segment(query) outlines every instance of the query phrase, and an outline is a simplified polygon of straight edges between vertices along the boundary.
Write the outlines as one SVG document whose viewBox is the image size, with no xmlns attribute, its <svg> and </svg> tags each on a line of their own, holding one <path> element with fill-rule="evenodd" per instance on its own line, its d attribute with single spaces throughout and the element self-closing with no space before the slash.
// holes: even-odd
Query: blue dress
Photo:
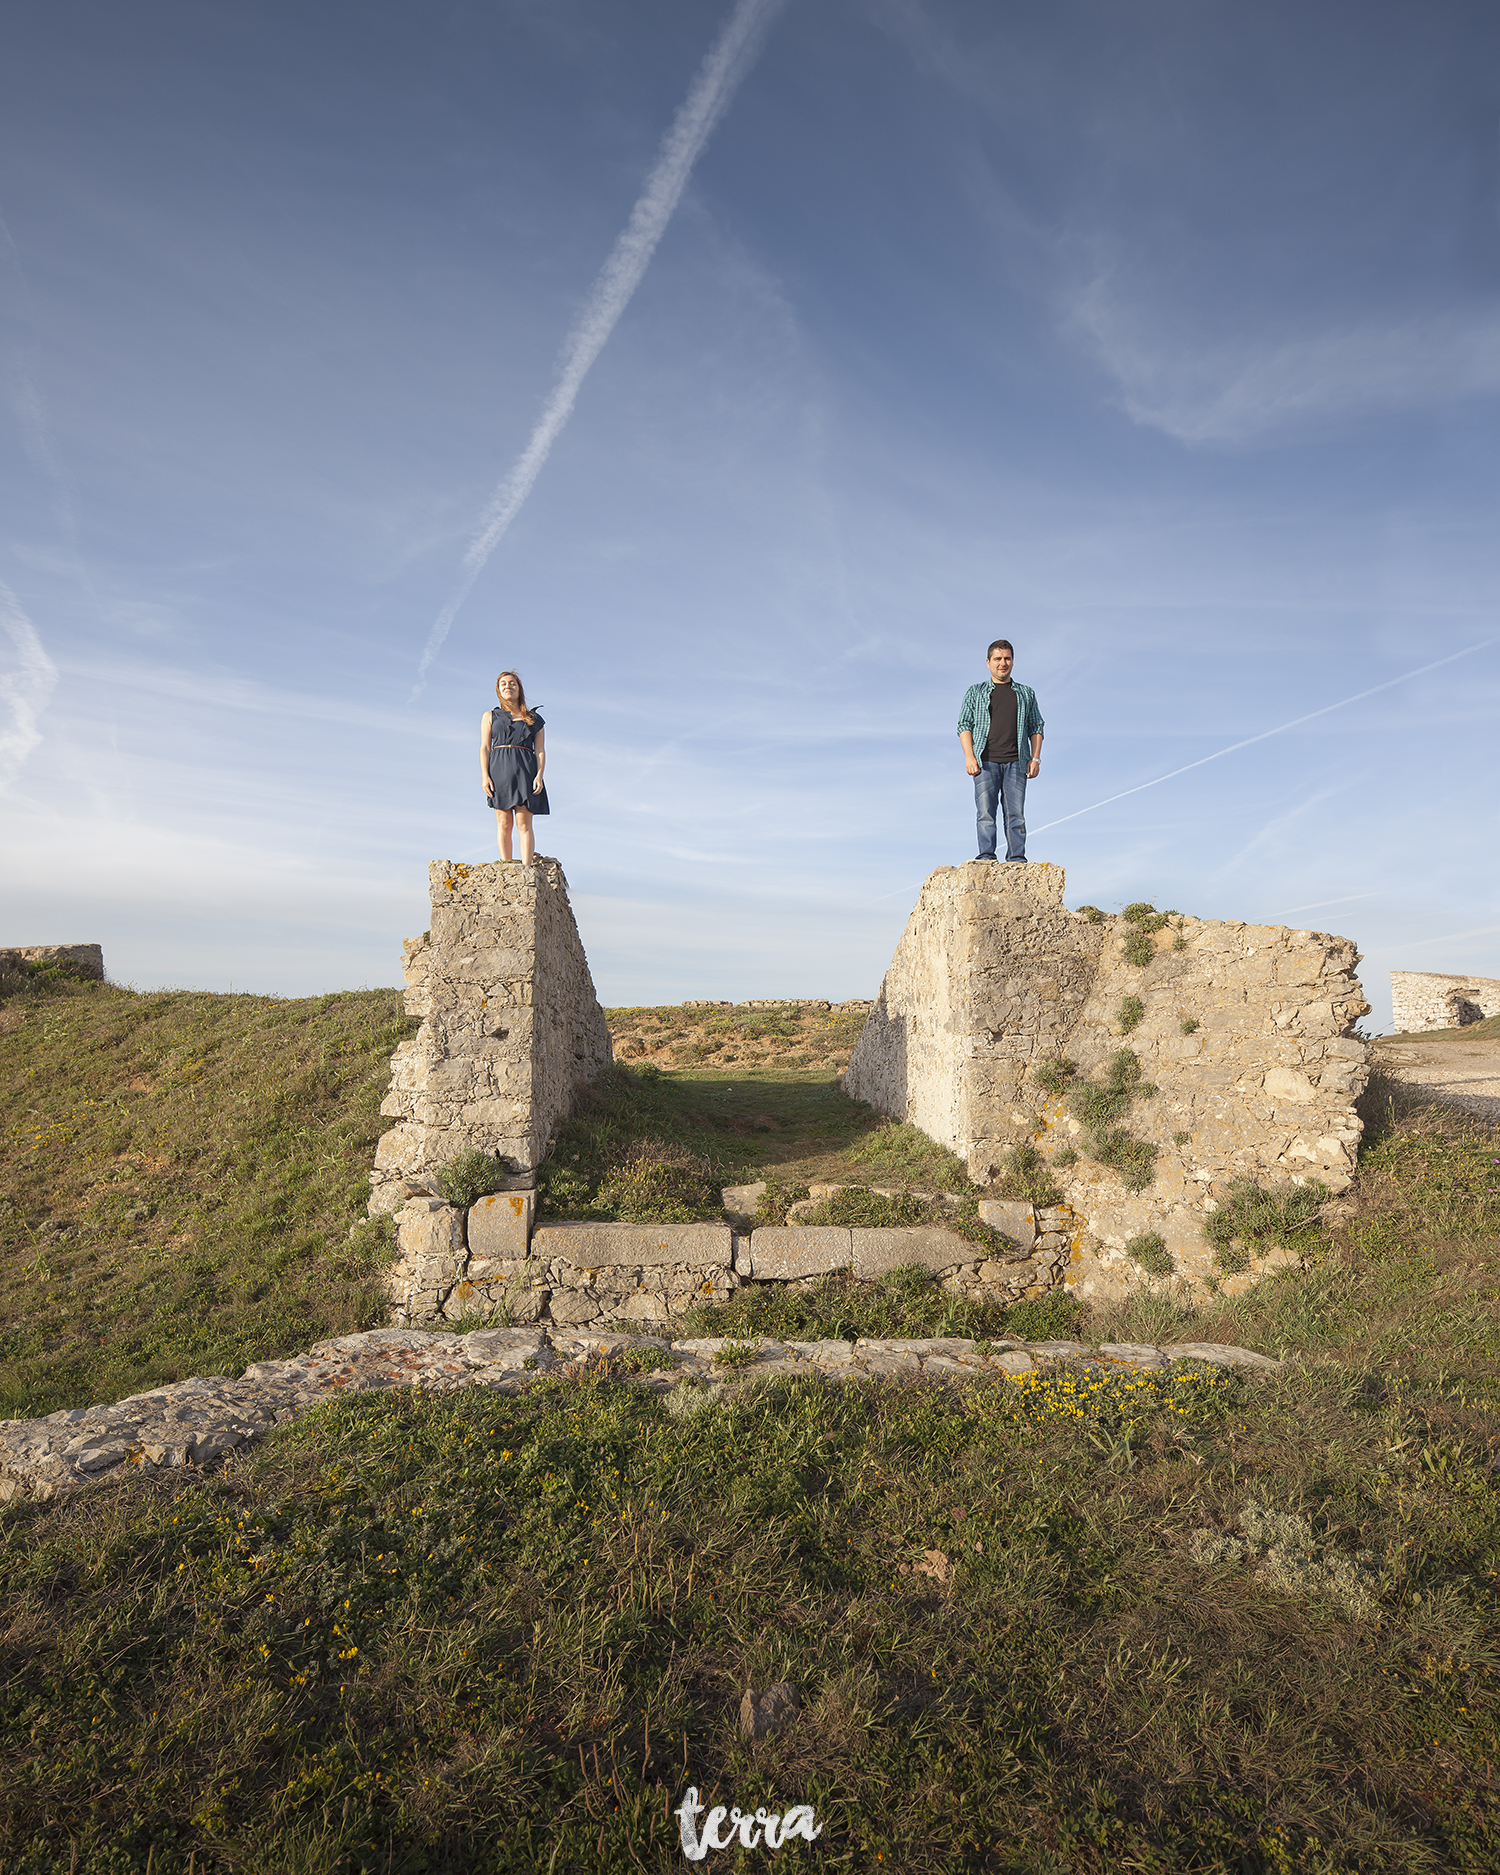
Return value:
<svg viewBox="0 0 1500 1875">
<path fill-rule="evenodd" d="M 536 733 L 544 727 L 544 719 L 533 710 L 531 723 L 508 714 L 498 703 L 492 711 L 488 766 L 493 795 L 486 804 L 498 810 L 525 808 L 535 815 L 549 814 L 544 782 L 539 789 L 536 784 L 537 762 L 534 746 Z"/>
</svg>

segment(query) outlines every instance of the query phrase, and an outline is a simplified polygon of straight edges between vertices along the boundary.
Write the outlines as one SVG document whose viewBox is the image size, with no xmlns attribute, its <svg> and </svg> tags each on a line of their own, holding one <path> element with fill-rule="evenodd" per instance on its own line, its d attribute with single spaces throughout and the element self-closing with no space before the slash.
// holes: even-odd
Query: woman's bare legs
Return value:
<svg viewBox="0 0 1500 1875">
<path fill-rule="evenodd" d="M 502 861 L 512 861 L 512 832 L 513 824 L 520 829 L 520 859 L 522 864 L 531 865 L 534 855 L 534 837 L 533 816 L 529 810 L 519 807 L 513 810 L 496 810 L 498 848 Z"/>
</svg>

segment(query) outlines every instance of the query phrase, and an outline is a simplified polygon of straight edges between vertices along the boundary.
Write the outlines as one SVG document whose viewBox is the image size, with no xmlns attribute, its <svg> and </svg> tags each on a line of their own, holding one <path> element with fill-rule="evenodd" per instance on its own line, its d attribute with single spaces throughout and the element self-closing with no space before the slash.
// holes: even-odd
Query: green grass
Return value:
<svg viewBox="0 0 1500 1875">
<path fill-rule="evenodd" d="M 1057 1339 L 1073 1337 L 1084 1315 L 1081 1306 L 1061 1288 L 1007 1307 L 967 1300 L 945 1290 L 930 1270 L 909 1264 L 869 1282 L 839 1271 L 803 1285 L 748 1285 L 733 1291 L 723 1304 L 703 1303 L 691 1310 L 686 1327 L 692 1335 L 799 1340 L 956 1336 L 974 1339 Z"/>
<path fill-rule="evenodd" d="M 1381 1043 L 1429 1043 L 1459 1041 L 1488 1041 L 1500 1039 L 1500 1014 L 1459 1028 L 1394 1034 L 1378 1038 Z"/>
<path fill-rule="evenodd" d="M 0 1707 L 0 1861 L 15 1875 L 216 1868 L 247 1872 L 679 1868 L 673 1809 L 689 1784 L 743 1808 L 812 1802 L 824 1831 L 797 1866 L 914 1871 L 1492 1870 L 1500 1856 L 1500 1706 L 1493 1594 L 1500 1555 L 1490 1409 L 1455 1384 L 1317 1366 L 1250 1386 L 1221 1371 L 1031 1380 L 956 1394 L 914 1386 L 788 1385 L 683 1395 L 683 1410 L 598 1376 L 541 1382 L 525 1397 L 401 1395 L 340 1401 L 278 1433 L 261 1453 L 217 1478 L 106 1488 L 0 1521 L 0 1600 L 7 1635 Z M 802 1692 L 802 1718 L 753 1748 L 737 1738 L 740 1693 L 784 1678 Z M 948 1587 L 901 1569 L 935 1548 L 953 1565 Z"/>
<path fill-rule="evenodd" d="M 778 1194 L 761 1222 L 780 1222 L 786 1208 L 814 1179 L 973 1193 L 961 1160 L 910 1125 L 893 1124 L 841 1092 L 832 1071 L 758 1068 L 734 1073 L 697 1067 L 665 1072 L 650 1064 L 619 1063 L 561 1130 L 538 1180 L 538 1213 L 543 1219 L 581 1217 L 603 1221 L 680 1221 L 721 1215 L 720 1188 L 765 1179 Z M 655 1164 L 676 1168 L 688 1182 L 649 1170 Z M 652 1209 L 652 1181 L 661 1184 L 661 1208 Z M 633 1181 L 622 1169 L 635 1165 Z"/>
<path fill-rule="evenodd" d="M 239 1373 L 254 1360 L 297 1352 L 320 1337 L 372 1325 L 385 1315 L 377 1271 L 389 1253 L 389 1227 L 362 1227 L 391 1049 L 413 1030 L 394 991 L 355 992 L 302 1000 L 181 992 L 142 995 L 112 986 L 40 981 L 6 997 L 0 1012 L 0 1417 L 26 1417 L 124 1395 L 195 1374 Z"/>
<path fill-rule="evenodd" d="M 660 1355 L 598 1357 L 578 1378 L 543 1377 L 524 1396 L 403 1394 L 342 1399 L 281 1429 L 217 1476 L 132 1474 L 54 1504 L 19 1503 L 0 1515 L 0 1866 L 19 1875 L 283 1871 L 664 1870 L 682 1865 L 671 1813 L 689 1784 L 741 1808 L 812 1802 L 824 1831 L 798 1867 L 1110 1875 L 1115 1871 L 1491 1872 L 1500 1862 L 1500 1132 L 1374 1076 L 1356 1185 L 1292 1234 L 1302 1262 L 1246 1292 L 1190 1310 L 1170 1284 L 1088 1312 L 1063 1293 L 969 1315 L 924 1272 L 737 1292 L 695 1325 L 733 1340 L 854 1334 L 1236 1342 L 1292 1361 L 1258 1382 L 1192 1366 L 1107 1378 L 1072 1369 L 954 1392 L 920 1385 L 720 1382 L 659 1397 L 617 1376 L 661 1366 Z M 190 1223 L 222 1258 L 215 1294 L 182 1304 L 189 1337 L 245 1333 L 238 1274 L 263 1241 L 244 1226 L 280 1190 L 341 1236 L 361 1199 L 390 1039 L 406 1031 L 391 999 L 158 999 L 79 989 L 29 1002 L 0 1039 L 12 1121 L 6 1187 L 27 1231 L 5 1274 L 27 1298 L 43 1201 L 73 1220 L 126 1179 L 146 1191 L 146 1121 L 182 1153 L 165 1166 L 203 1209 Z M 713 1165 L 803 1181 L 848 1167 L 855 1146 L 915 1166 L 921 1148 L 807 1075 L 772 1082 L 637 1076 L 578 1121 L 573 1146 L 602 1179 L 630 1138 L 657 1137 Z M 782 1678 L 802 1692 L 798 1722 L 753 1747 L 736 1733 L 741 1693 Z M 309 1304 L 362 1291 L 314 1262 L 276 1302 L 275 1330 L 306 1346 Z M 952 1562 L 948 1584 L 903 1570 L 930 1549 Z M 99 1255 L 68 1269 L 74 1296 L 105 1274 Z M 145 1274 L 161 1207 L 130 1241 Z M 728 1850 L 706 1866 L 758 1866 Z"/>
</svg>

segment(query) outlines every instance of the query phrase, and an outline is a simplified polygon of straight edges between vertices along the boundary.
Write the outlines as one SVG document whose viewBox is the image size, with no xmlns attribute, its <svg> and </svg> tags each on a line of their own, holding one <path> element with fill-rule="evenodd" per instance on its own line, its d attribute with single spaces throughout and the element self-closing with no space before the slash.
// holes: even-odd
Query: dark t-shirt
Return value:
<svg viewBox="0 0 1500 1875">
<path fill-rule="evenodd" d="M 1012 683 L 992 683 L 989 700 L 990 728 L 982 760 L 991 763 L 1015 762 L 1019 759 L 1017 741 L 1017 699 Z"/>
</svg>

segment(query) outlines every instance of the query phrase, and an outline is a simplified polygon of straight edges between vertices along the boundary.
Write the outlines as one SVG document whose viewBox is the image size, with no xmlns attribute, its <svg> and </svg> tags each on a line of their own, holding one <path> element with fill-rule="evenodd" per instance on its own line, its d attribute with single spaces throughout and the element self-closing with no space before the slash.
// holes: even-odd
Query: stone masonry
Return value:
<svg viewBox="0 0 1500 1875">
<path fill-rule="evenodd" d="M 533 1192 L 498 1192 L 465 1211 L 420 1190 L 398 1213 L 398 1257 L 384 1274 L 395 1326 L 415 1328 L 501 1319 L 513 1325 L 662 1330 L 679 1323 L 695 1304 L 720 1303 L 743 1282 L 806 1284 L 838 1271 L 872 1281 L 902 1266 L 923 1265 L 951 1294 L 1002 1307 L 1063 1282 L 1077 1225 L 1068 1206 L 1038 1208 L 1019 1200 L 981 1200 L 980 1217 L 1002 1236 L 998 1254 L 940 1226 L 888 1228 L 800 1225 L 743 1229 L 715 1222 L 664 1225 L 574 1221 L 533 1227 Z"/>
<path fill-rule="evenodd" d="M 278 1426 L 344 1395 L 410 1388 L 439 1394 L 475 1385 L 513 1396 L 544 1377 L 571 1379 L 633 1371 L 618 1358 L 651 1354 L 660 1365 L 632 1382 L 662 1395 L 687 1385 L 689 1404 L 769 1381 L 812 1379 L 845 1385 L 880 1379 L 950 1385 L 997 1384 L 1061 1368 L 1097 1375 L 1162 1370 L 1181 1360 L 1238 1368 L 1253 1376 L 1280 1364 L 1252 1351 L 1219 1344 L 1088 1344 L 1076 1341 L 976 1343 L 965 1338 L 796 1342 L 755 1341 L 749 1365 L 723 1365 L 721 1339 L 680 1340 L 539 1326 L 456 1333 L 384 1329 L 323 1341 L 299 1357 L 254 1363 L 238 1380 L 227 1376 L 189 1378 L 111 1404 L 63 1410 L 36 1420 L 0 1420 L 0 1506 L 53 1499 L 98 1483 L 230 1464 Z"/>
<path fill-rule="evenodd" d="M 533 1171 L 581 1087 L 606 1070 L 613 1059 L 609 1035 L 569 903 L 565 878 L 557 861 L 539 857 L 531 867 L 501 862 L 479 865 L 437 861 L 428 869 L 432 906 L 430 931 L 403 945 L 407 1013 L 423 1018 L 418 1035 L 400 1044 L 393 1055 L 391 1087 L 380 1111 L 398 1121 L 380 1140 L 371 1179 L 371 1214 L 391 1213 L 411 1194 L 403 1185 L 429 1176 L 464 1150 L 475 1149 L 506 1159 L 520 1175 Z"/>
<path fill-rule="evenodd" d="M 1008 1149 L 1032 1141 L 1040 1148 L 1076 1222 L 1067 1282 L 1082 1295 L 1118 1294 L 1143 1279 L 1123 1248 L 1135 1236 L 1159 1232 L 1181 1278 L 1196 1290 L 1215 1273 L 1202 1225 L 1238 1176 L 1268 1185 L 1318 1178 L 1335 1193 L 1349 1185 L 1362 1126 L 1353 1105 L 1366 1080 L 1366 1047 L 1352 1029 L 1368 1008 L 1354 972 L 1359 956 L 1352 941 L 1317 932 L 1181 917 L 1152 935 L 1150 963 L 1134 966 L 1124 952 L 1136 928 L 1118 916 L 1099 919 L 1065 908 L 1063 869 L 1045 864 L 970 863 L 936 871 L 925 883 L 844 1080 L 847 1093 L 918 1127 L 960 1154 L 981 1184 L 1001 1175 Z M 1115 1172 L 1083 1155 L 1082 1129 L 1063 1099 L 1046 1096 L 1031 1071 L 1063 1055 L 1076 1062 L 1079 1078 L 1103 1081 L 1109 1057 L 1128 1046 L 1156 1095 L 1133 1100 L 1126 1123 L 1130 1134 L 1157 1147 L 1155 1173 L 1147 1189 L 1132 1194 Z M 1275 1254 L 1221 1285 L 1231 1293 L 1251 1280 Z M 1143 1010 L 1131 1025 L 1125 999 L 1138 998 Z"/>
<path fill-rule="evenodd" d="M 1390 974 L 1394 1028 L 1397 1033 L 1410 1034 L 1464 1027 L 1500 1013 L 1500 979 L 1441 973 L 1423 973 L 1392 970 Z"/>
</svg>

